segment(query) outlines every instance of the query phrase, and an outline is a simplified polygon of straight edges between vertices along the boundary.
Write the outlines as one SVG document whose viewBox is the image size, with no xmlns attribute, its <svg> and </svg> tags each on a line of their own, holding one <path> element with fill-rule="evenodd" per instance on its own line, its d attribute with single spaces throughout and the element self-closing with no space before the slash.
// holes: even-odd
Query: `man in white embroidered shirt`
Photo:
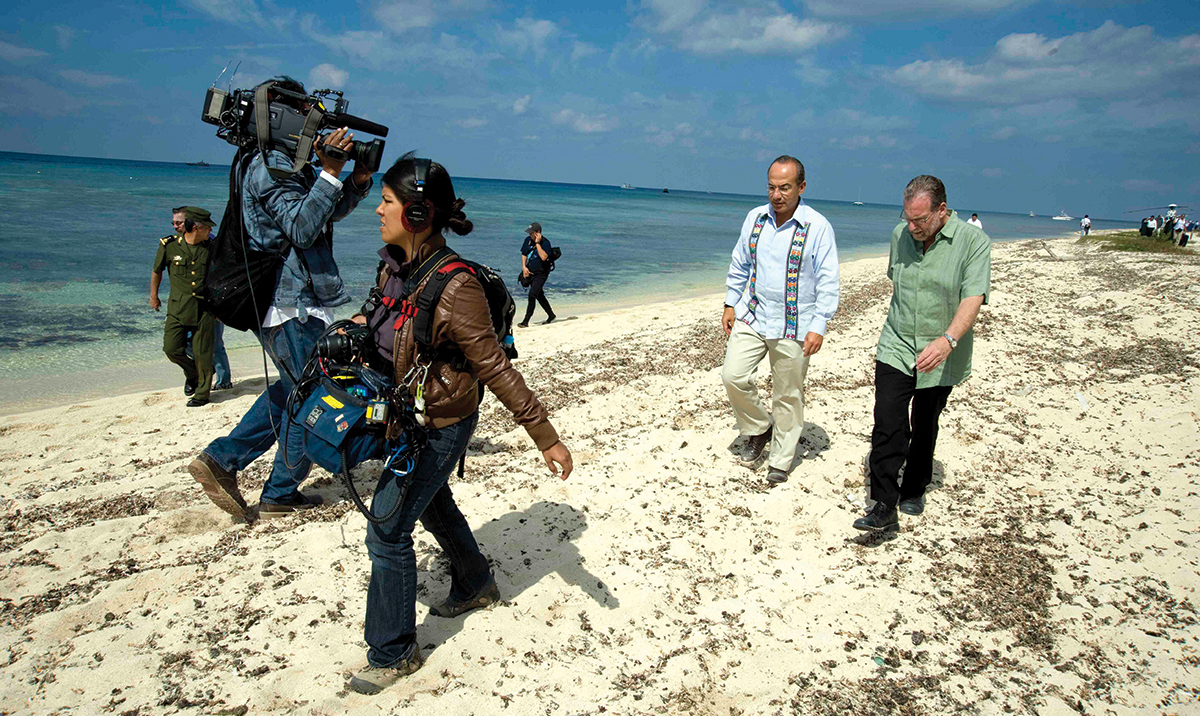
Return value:
<svg viewBox="0 0 1200 716">
<path fill-rule="evenodd" d="M 722 376 L 742 435 L 749 436 L 738 458 L 744 465 L 756 468 L 770 442 L 767 480 L 774 483 L 786 482 L 802 432 L 804 407 L 803 385 L 810 357 L 820 350 L 826 325 L 837 310 L 840 284 L 834 231 L 825 217 L 800 201 L 806 186 L 803 163 L 786 154 L 773 161 L 768 170 L 768 203 L 747 213 L 729 268 L 722 326 L 729 337 Z M 759 396 L 756 381 L 757 366 L 766 355 L 770 360 L 773 389 L 771 413 L 767 412 Z"/>
</svg>

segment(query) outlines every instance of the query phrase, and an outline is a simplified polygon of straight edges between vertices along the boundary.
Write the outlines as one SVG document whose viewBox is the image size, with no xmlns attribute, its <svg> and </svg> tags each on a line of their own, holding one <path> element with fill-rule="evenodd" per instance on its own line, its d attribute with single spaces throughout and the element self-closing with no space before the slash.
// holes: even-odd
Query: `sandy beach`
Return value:
<svg viewBox="0 0 1200 716">
<path fill-rule="evenodd" d="M 529 438 L 490 395 L 455 494 L 495 572 L 504 602 L 451 621 L 427 613 L 448 591 L 447 564 L 430 536 L 417 529 L 419 640 L 427 659 L 423 669 L 377 697 L 348 693 L 347 677 L 365 662 L 362 624 L 369 567 L 364 525 L 340 483 L 318 469 L 305 487 L 331 503 L 307 514 L 241 526 L 211 504 L 190 478 L 185 466 L 212 438 L 234 426 L 262 388 L 262 378 L 245 380 L 204 408 L 188 410 L 181 389 L 123 395 L 0 418 L 0 714 L 232 714 L 254 713 L 683 714 L 1200 713 L 1200 631 L 1197 627 L 1200 539 L 1195 523 L 1200 477 L 1200 256 L 1108 252 L 1070 238 L 994 245 L 993 294 L 978 323 L 973 377 L 954 391 L 943 416 L 928 510 L 887 539 L 868 538 L 850 528 L 866 501 L 863 466 L 872 423 L 874 349 L 890 294 L 885 257 L 842 264 L 842 304 L 808 373 L 805 435 L 791 481 L 777 486 L 734 462 L 728 448 L 738 437 L 719 376 L 725 341 L 718 325 L 722 295 L 610 311 L 519 332 L 520 366 L 575 455 L 575 472 L 566 483 L 550 476 Z M 240 476 L 242 491 L 256 499 L 270 458 Z M 355 470 L 359 491 L 369 492 L 380 465 L 371 462 Z"/>
</svg>

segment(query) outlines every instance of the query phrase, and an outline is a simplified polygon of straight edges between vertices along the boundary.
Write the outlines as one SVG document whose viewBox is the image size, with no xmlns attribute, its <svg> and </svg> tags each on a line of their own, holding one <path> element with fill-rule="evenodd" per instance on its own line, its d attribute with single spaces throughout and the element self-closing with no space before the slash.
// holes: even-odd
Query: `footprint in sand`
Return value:
<svg viewBox="0 0 1200 716">
<path fill-rule="evenodd" d="M 142 403 L 146 406 L 152 406 L 161 403 L 167 399 L 167 394 L 160 392 L 154 393 L 144 399 Z"/>
</svg>

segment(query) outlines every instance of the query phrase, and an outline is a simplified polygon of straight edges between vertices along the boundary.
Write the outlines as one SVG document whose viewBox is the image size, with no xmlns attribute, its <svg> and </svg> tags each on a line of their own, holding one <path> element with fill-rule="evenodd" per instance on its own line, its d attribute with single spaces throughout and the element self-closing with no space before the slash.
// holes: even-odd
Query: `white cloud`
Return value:
<svg viewBox="0 0 1200 716">
<path fill-rule="evenodd" d="M 885 18 L 892 19 L 899 14 L 910 17 L 926 13 L 935 13 L 939 15 L 960 15 L 993 13 L 1006 9 L 1015 9 L 1031 4 L 1032 0 L 911 0 L 855 0 L 855 2 L 845 2 L 841 0 L 804 0 L 804 6 L 812 13 L 817 15 L 871 19 Z"/>
<path fill-rule="evenodd" d="M 647 141 L 660 146 L 667 146 L 677 142 L 682 146 L 689 148 L 694 148 L 695 144 L 694 140 L 691 136 L 695 129 L 688 123 L 678 123 L 672 130 L 662 130 L 657 125 L 651 124 L 646 127 Z"/>
<path fill-rule="evenodd" d="M 810 19 L 800 19 L 773 2 L 730 8 L 728 3 L 722 3 L 719 10 L 708 8 L 702 0 L 647 0 L 642 7 L 645 12 L 637 21 L 652 32 L 670 37 L 678 48 L 701 54 L 719 54 L 733 52 L 753 54 L 788 53 L 803 52 L 819 45 L 840 40 L 848 34 L 848 28 L 842 24 Z"/>
<path fill-rule="evenodd" d="M 344 89 L 349 79 L 349 73 L 330 63 L 324 63 L 315 67 L 310 71 L 308 80 L 310 89 L 325 88 Z"/>
<path fill-rule="evenodd" d="M 581 133 L 594 133 L 611 131 L 619 126 L 619 121 L 615 118 L 602 113 L 590 115 L 586 115 L 571 109 L 564 109 L 552 116 L 552 121 L 556 124 L 566 125 Z"/>
<path fill-rule="evenodd" d="M 514 114 L 522 114 L 526 112 L 531 102 L 531 95 L 526 95 L 513 101 L 512 110 Z"/>
<path fill-rule="evenodd" d="M 997 140 L 1003 141 L 1008 139 L 1015 135 L 1018 130 L 1012 126 L 1005 126 L 992 133 L 991 138 Z"/>
<path fill-rule="evenodd" d="M 111 75 L 92 73 L 79 70 L 69 69 L 60 71 L 60 76 L 70 82 L 92 88 L 102 88 L 117 84 L 128 82 L 128 79 Z"/>
<path fill-rule="evenodd" d="M 188 0 L 188 4 L 216 19 L 233 24 L 239 24 L 248 21 L 261 26 L 266 24 L 258 7 L 253 0 Z"/>
<path fill-rule="evenodd" d="M 53 28 L 56 34 L 56 43 L 60 50 L 66 51 L 70 49 L 74 38 L 76 34 L 76 30 L 68 26 L 60 25 L 55 25 Z"/>
<path fill-rule="evenodd" d="M 488 120 L 484 118 L 472 116 L 461 120 L 457 120 L 456 123 L 460 126 L 467 129 L 473 129 L 482 127 L 488 124 Z"/>
<path fill-rule="evenodd" d="M 450 19 L 470 16 L 486 11 L 491 4 L 486 0 L 438 0 L 435 4 L 434 0 L 379 0 L 371 6 L 371 15 L 386 29 L 396 34 L 402 34 L 412 29 L 427 28 Z"/>
<path fill-rule="evenodd" d="M 579 41 L 575 41 L 572 48 L 571 57 L 571 61 L 577 61 L 584 58 L 601 52 L 600 48 L 587 42 Z"/>
<path fill-rule="evenodd" d="M 0 41 L 0 59 L 14 63 L 18 63 L 40 58 L 47 57 L 48 53 L 35 49 L 22 47 L 5 42 Z"/>
<path fill-rule="evenodd" d="M 548 40 L 559 33 L 559 29 L 553 22 L 546 20 L 539 20 L 525 17 L 516 19 L 511 28 L 499 27 L 496 31 L 496 37 L 502 51 L 511 51 L 511 54 L 519 56 L 531 51 L 539 60 L 546 54 Z"/>
<path fill-rule="evenodd" d="M 981 175 L 985 177 L 992 178 L 998 178 L 1002 176 L 1002 170 L 999 168 L 986 168 L 981 171 Z"/>
<path fill-rule="evenodd" d="M 974 65 L 959 59 L 918 60 L 884 73 L 884 77 L 898 87 L 929 98 L 954 99 L 997 105 L 1032 103 L 1060 99 L 1137 97 L 1164 87 L 1174 87 L 1182 95 L 1195 96 L 1198 89 L 1194 80 L 1200 69 L 1200 34 L 1171 40 L 1156 36 L 1149 26 L 1126 28 L 1109 21 L 1094 30 L 1052 39 L 1039 34 L 1011 34 L 999 40 L 991 57 Z"/>
</svg>

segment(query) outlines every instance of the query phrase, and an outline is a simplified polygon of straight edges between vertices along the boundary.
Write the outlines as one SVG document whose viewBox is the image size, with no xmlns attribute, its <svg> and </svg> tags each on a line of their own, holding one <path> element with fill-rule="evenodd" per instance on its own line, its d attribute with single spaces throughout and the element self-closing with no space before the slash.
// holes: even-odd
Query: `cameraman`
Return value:
<svg viewBox="0 0 1200 716">
<path fill-rule="evenodd" d="M 259 516 L 274 517 L 317 506 L 322 502 L 318 496 L 304 495 L 298 489 L 313 465 L 304 453 L 302 429 L 284 431 L 284 406 L 292 387 L 300 375 L 317 340 L 334 319 L 332 308 L 350 301 L 332 254 L 332 224 L 348 215 L 373 186 L 372 171 L 357 166 L 347 180 L 338 179 L 346 161 L 330 158 L 322 150 L 326 145 L 348 150 L 354 137 L 344 127 L 333 132 L 315 149 L 321 172 L 310 164 L 283 180 L 272 177 L 267 167 L 288 171 L 295 169 L 288 155 L 274 148 L 251 159 L 242 182 L 242 216 L 251 249 L 288 252 L 277 279 L 273 300 L 260 329 L 254 332 L 278 371 L 280 377 L 265 390 L 229 435 L 213 441 L 189 466 L 189 471 L 217 507 L 249 523 L 251 516 L 237 485 L 236 474 L 268 450 L 282 432 L 287 442 L 276 451 L 273 467 L 260 496 Z M 279 77 L 273 82 L 277 88 L 305 95 L 304 86 L 293 78 Z M 269 99 L 307 112 L 307 103 L 272 91 Z"/>
</svg>

